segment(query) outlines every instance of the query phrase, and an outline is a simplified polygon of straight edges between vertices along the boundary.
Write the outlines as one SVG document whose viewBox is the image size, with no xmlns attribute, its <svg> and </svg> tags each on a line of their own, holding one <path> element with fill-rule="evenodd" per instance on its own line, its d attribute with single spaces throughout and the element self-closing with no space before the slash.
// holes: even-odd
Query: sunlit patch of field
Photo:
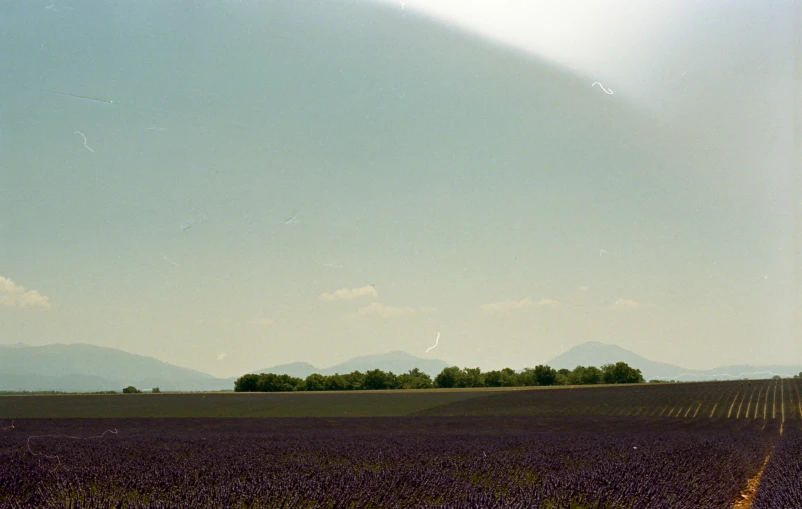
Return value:
<svg viewBox="0 0 802 509">
<path fill-rule="evenodd" d="M 557 391 L 522 391 L 514 393 L 498 393 L 487 397 L 456 401 L 418 411 L 415 415 L 443 416 L 518 415 L 546 416 L 573 415 L 626 416 L 644 416 L 670 418 L 719 418 L 787 421 L 802 420 L 802 379 L 781 379 L 777 380 L 761 380 L 687 383 L 675 384 L 644 384 L 621 386 L 586 386 L 581 390 L 564 386 Z"/>
</svg>

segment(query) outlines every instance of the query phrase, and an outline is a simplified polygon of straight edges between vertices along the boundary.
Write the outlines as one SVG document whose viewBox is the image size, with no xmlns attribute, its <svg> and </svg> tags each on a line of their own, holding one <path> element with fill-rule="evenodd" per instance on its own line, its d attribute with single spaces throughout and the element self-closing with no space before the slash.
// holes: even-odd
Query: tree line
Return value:
<svg viewBox="0 0 802 509">
<path fill-rule="evenodd" d="M 546 365 L 540 365 L 517 372 L 510 368 L 483 372 L 478 368 L 446 367 L 434 378 L 416 368 L 400 375 L 376 369 L 363 372 L 357 371 L 345 374 L 325 375 L 314 373 L 304 378 L 295 377 L 285 374 L 264 373 L 244 375 L 235 381 L 234 392 L 276 392 L 410 389 L 502 387 L 643 383 L 644 379 L 639 369 L 632 368 L 624 362 L 600 366 L 578 366 L 572 370 L 564 369 L 556 370 Z"/>
</svg>

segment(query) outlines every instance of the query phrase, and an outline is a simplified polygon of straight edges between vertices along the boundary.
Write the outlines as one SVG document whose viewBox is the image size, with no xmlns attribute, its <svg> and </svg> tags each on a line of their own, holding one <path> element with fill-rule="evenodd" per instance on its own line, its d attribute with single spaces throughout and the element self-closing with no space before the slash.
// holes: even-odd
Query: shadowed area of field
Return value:
<svg viewBox="0 0 802 509">
<path fill-rule="evenodd" d="M 79 395 L 24 395 L 0 396 L 0 418 L 105 418 L 158 417 L 334 417 L 403 416 L 437 406 L 474 398 L 509 392 L 510 390 L 445 389 L 440 390 L 268 393 L 214 393 Z"/>
</svg>

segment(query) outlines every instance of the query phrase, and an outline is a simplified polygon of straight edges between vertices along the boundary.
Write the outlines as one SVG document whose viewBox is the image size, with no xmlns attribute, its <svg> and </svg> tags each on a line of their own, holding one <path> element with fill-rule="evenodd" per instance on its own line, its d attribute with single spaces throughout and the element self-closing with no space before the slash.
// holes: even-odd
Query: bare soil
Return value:
<svg viewBox="0 0 802 509">
<path fill-rule="evenodd" d="M 748 480 L 746 488 L 741 493 L 736 501 L 734 502 L 733 509 L 748 509 L 752 507 L 753 500 L 759 486 L 760 480 L 767 464 L 772 454 L 768 454 L 763 464 L 757 474 Z"/>
</svg>

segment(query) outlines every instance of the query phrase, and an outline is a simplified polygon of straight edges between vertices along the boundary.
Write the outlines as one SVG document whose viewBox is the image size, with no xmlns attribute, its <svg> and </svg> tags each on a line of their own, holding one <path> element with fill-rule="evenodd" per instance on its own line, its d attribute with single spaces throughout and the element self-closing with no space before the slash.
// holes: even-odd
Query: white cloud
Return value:
<svg viewBox="0 0 802 509">
<path fill-rule="evenodd" d="M 541 299 L 537 301 L 534 301 L 529 298 L 525 298 L 517 301 L 504 301 L 485 304 L 481 306 L 481 310 L 486 313 L 500 313 L 513 311 L 521 309 L 532 309 L 548 307 L 559 307 L 560 303 L 553 299 Z"/>
<path fill-rule="evenodd" d="M 331 293 L 323 293 L 320 298 L 325 301 L 346 300 L 351 300 L 365 296 L 370 296 L 377 297 L 378 293 L 376 289 L 373 285 L 370 285 L 359 288 L 355 288 L 351 289 L 345 288 L 337 290 Z"/>
<path fill-rule="evenodd" d="M 17 308 L 38 307 L 46 309 L 50 307 L 50 301 L 49 297 L 41 295 L 37 290 L 28 290 L 24 287 L 15 283 L 9 279 L 0 276 L 0 306 Z"/>
<path fill-rule="evenodd" d="M 641 308 L 643 305 L 633 300 L 625 299 L 617 299 L 610 307 L 611 309 L 618 310 L 633 310 Z"/>
</svg>

